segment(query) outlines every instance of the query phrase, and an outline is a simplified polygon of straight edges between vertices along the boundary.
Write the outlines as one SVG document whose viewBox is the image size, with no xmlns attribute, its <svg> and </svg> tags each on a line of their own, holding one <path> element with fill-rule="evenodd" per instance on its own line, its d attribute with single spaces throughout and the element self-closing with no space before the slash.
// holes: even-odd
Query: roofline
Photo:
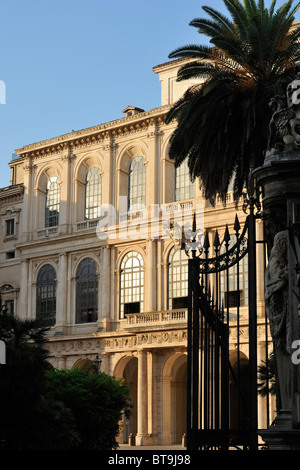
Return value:
<svg viewBox="0 0 300 470">
<path fill-rule="evenodd" d="M 40 141 L 15 149 L 15 153 L 20 157 L 11 161 L 10 165 L 19 162 L 25 157 L 41 150 L 49 148 L 68 146 L 69 145 L 81 141 L 81 139 L 93 139 L 94 136 L 101 134 L 105 137 L 107 135 L 111 133 L 118 128 L 127 128 L 129 124 L 135 125 L 140 121 L 148 122 L 148 125 L 152 119 L 158 118 L 166 114 L 170 108 L 170 105 L 165 105 L 160 107 L 154 108 L 148 111 L 141 112 L 132 116 L 122 118 L 98 125 L 65 134 L 48 139 Z"/>
</svg>

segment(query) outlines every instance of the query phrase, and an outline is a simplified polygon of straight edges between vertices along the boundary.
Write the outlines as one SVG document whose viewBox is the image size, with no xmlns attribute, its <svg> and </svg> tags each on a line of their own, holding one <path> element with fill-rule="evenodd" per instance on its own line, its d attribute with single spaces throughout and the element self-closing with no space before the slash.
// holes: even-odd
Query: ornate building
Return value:
<svg viewBox="0 0 300 470">
<path fill-rule="evenodd" d="M 124 378 L 131 388 L 132 417 L 120 423 L 120 442 L 128 442 L 129 432 L 136 434 L 136 445 L 179 443 L 185 431 L 186 421 L 185 401 L 187 377 L 187 256 L 178 247 L 173 232 L 175 218 L 184 215 L 190 218 L 193 211 L 201 213 L 200 221 L 211 237 L 216 229 L 223 234 L 227 223 L 233 227 L 236 209 L 229 194 L 226 208 L 220 203 L 213 208 L 203 198 L 197 183 L 190 183 L 186 164 L 176 170 L 168 157 L 168 141 L 177 123 L 166 125 L 163 118 L 172 104 L 191 83 L 176 83 L 177 68 L 183 61 L 173 61 L 154 67 L 161 82 L 161 107 L 146 111 L 130 105 L 125 109 L 123 118 L 16 149 L 16 157 L 9 163 L 11 170 L 10 185 L 0 190 L 0 210 L 2 229 L 0 252 L 0 284 L 2 305 L 24 318 L 43 316 L 50 326 L 48 345 L 52 365 L 57 368 L 86 367 L 98 355 L 101 359 L 101 370 L 118 378 Z M 259 337 L 258 359 L 263 358 L 265 339 L 263 276 L 263 255 L 258 257 L 258 287 Z M 230 338 L 232 367 L 235 368 L 237 340 L 242 346 L 241 364 L 248 364 L 247 319 L 242 317 L 238 338 L 235 326 L 231 327 Z M 240 275 L 241 308 L 247 305 L 247 263 L 244 263 Z M 232 312 L 236 307 L 234 301 L 237 288 L 232 280 Z M 263 426 L 264 415 L 261 402 L 259 419 Z M 240 224 L 245 220 L 245 214 L 239 209 Z M 262 226 L 257 221 L 257 234 L 261 236 Z M 233 417 L 235 404 L 232 398 L 230 412 Z M 164 231 L 165 222 L 169 223 L 169 230 Z"/>
</svg>

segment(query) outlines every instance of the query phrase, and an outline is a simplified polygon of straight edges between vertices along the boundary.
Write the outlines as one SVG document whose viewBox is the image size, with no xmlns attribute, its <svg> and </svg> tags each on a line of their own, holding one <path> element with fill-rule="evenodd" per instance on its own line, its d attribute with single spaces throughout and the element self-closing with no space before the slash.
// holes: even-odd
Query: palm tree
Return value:
<svg viewBox="0 0 300 470">
<path fill-rule="evenodd" d="M 229 186 L 233 188 L 235 200 L 238 201 L 244 190 L 253 184 L 251 176 L 252 170 L 262 164 L 267 145 L 271 112 L 269 104 L 271 98 L 284 93 L 289 82 L 296 77 L 296 64 L 300 57 L 300 51 L 298 42 L 300 35 L 300 26 L 294 23 L 294 16 L 300 4 L 293 7 L 293 0 L 288 1 L 276 10 L 276 0 L 272 1 L 269 9 L 265 7 L 264 0 L 243 0 L 243 4 L 236 0 L 223 0 L 232 18 L 227 17 L 210 7 L 204 5 L 203 9 L 212 19 L 195 18 L 190 24 L 198 29 L 199 33 L 209 37 L 211 45 L 188 45 L 177 49 L 170 54 L 170 58 L 189 59 L 179 70 L 177 80 L 201 78 L 204 82 L 188 89 L 182 98 L 173 105 L 166 118 L 167 123 L 177 119 L 177 126 L 171 137 L 169 155 L 177 167 L 187 158 L 191 179 L 199 178 L 205 197 L 214 204 L 218 195 L 225 202 Z"/>
<path fill-rule="evenodd" d="M 276 395 L 278 391 L 278 385 L 276 380 L 277 374 L 277 369 L 276 358 L 273 350 L 269 356 L 268 361 L 263 361 L 258 367 L 258 394 L 263 397 L 268 396 L 268 392 L 272 395 Z"/>
</svg>

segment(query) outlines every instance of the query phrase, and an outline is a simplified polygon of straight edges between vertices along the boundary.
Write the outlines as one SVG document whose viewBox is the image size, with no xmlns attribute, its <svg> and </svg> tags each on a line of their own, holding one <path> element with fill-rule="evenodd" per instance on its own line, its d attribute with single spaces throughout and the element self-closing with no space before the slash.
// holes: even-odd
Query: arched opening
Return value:
<svg viewBox="0 0 300 470">
<path fill-rule="evenodd" d="M 85 372 L 89 372 L 90 375 L 97 374 L 97 370 L 94 364 L 94 363 L 91 359 L 83 358 L 78 360 L 77 360 L 75 364 L 73 365 L 72 369 L 78 369 Z"/>
<path fill-rule="evenodd" d="M 230 412 L 229 416 L 230 420 L 230 429 L 233 430 L 232 437 L 232 443 L 237 445 L 239 444 L 243 444 L 244 434 L 249 428 L 250 417 L 249 412 L 250 409 L 249 404 L 250 397 L 249 390 L 249 360 L 241 351 L 238 358 L 236 353 L 230 355 L 231 368 L 230 379 Z"/>
<path fill-rule="evenodd" d="M 128 443 L 129 439 L 129 436 L 131 433 L 136 435 L 137 431 L 137 389 L 138 367 L 138 359 L 135 357 L 124 357 L 118 364 L 115 373 L 116 378 L 119 379 L 123 378 L 129 387 L 130 393 L 130 416 L 128 419 L 124 414 L 122 422 L 120 426 L 120 432 L 118 440 L 121 443 Z"/>
<path fill-rule="evenodd" d="M 163 397 L 162 410 L 162 443 L 166 445 L 181 443 L 183 434 L 186 433 L 186 414 L 187 392 L 187 358 L 185 354 L 179 353 L 175 353 L 168 358 L 163 369 L 162 383 L 163 385 L 162 393 Z"/>
<path fill-rule="evenodd" d="M 118 176 L 118 194 L 119 196 L 117 204 L 117 210 L 119 210 L 121 216 L 125 215 L 129 210 L 137 211 L 140 205 L 146 205 L 146 182 L 147 178 L 146 173 L 146 165 L 147 161 L 146 156 L 146 149 L 139 145 L 135 145 L 125 149 L 120 154 L 116 164 L 116 169 Z"/>
<path fill-rule="evenodd" d="M 183 434 L 186 433 L 186 412 L 187 390 L 187 365 L 185 359 L 178 367 L 176 373 L 174 381 L 172 383 L 172 388 L 173 414 L 173 421 L 174 443 L 181 443 Z"/>
<path fill-rule="evenodd" d="M 61 199 L 61 186 L 62 182 L 61 177 L 61 168 L 58 164 L 53 166 L 41 168 L 36 177 L 34 184 L 35 197 L 33 199 L 31 209 L 35 214 L 33 221 L 33 228 L 38 230 L 48 228 L 55 227 L 62 223 L 60 215 L 62 211 L 62 207 L 64 203 Z"/>
</svg>

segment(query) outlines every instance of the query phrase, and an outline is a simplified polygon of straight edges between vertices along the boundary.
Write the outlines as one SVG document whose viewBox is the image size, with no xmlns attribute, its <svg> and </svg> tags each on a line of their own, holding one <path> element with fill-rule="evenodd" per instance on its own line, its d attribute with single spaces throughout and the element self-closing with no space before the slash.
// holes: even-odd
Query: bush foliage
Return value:
<svg viewBox="0 0 300 470">
<path fill-rule="evenodd" d="M 129 390 L 126 384 L 102 372 L 96 374 L 94 368 L 88 371 L 74 370 L 59 370 L 51 369 L 48 360 L 49 356 L 46 344 L 46 328 L 37 320 L 24 320 L 3 311 L 0 315 L 0 339 L 6 343 L 6 364 L 0 365 L 0 444 L 3 449 L 14 450 L 105 450 L 117 447 L 118 424 L 123 412 L 128 413 Z"/>
<path fill-rule="evenodd" d="M 122 412 L 128 413 L 129 390 L 126 384 L 102 372 L 96 374 L 92 374 L 87 371 L 72 369 L 74 370 L 52 370 L 47 372 L 47 379 L 46 386 L 47 396 L 55 401 L 61 401 L 66 409 L 70 410 L 74 418 L 79 439 L 77 447 L 81 449 L 93 450 L 102 449 L 111 449 L 117 447 L 116 437 L 118 433 L 118 422 L 122 416 Z"/>
</svg>

